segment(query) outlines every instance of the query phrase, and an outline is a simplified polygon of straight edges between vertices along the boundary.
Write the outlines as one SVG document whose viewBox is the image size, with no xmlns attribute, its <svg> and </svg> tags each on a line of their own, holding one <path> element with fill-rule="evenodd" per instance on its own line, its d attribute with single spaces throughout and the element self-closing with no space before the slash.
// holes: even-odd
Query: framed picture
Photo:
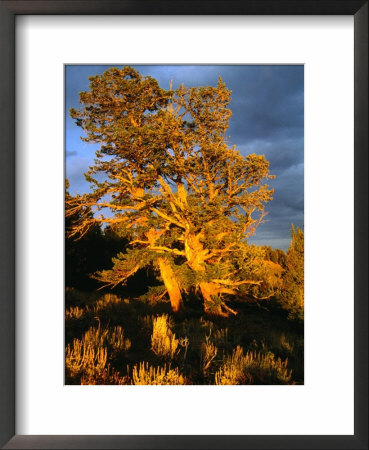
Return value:
<svg viewBox="0 0 369 450">
<path fill-rule="evenodd" d="M 1 237 L 1 408 L 0 443 L 7 448 L 368 448 L 367 429 L 367 316 L 368 70 L 368 2 L 347 0 L 340 2 L 252 2 L 168 4 L 164 1 L 153 4 L 97 1 L 4 1 L 0 3 L 1 67 L 2 230 Z M 283 234 L 288 222 L 297 224 L 290 237 Z M 303 228 L 305 232 L 305 309 L 304 298 Z M 110 119 L 119 108 L 119 131 Z M 101 290 L 98 282 L 114 286 L 114 292 Z M 87 178 L 94 191 L 83 185 L 83 172 L 89 171 Z M 64 271 L 64 218 L 68 235 L 65 244 L 66 266 Z M 270 173 L 278 178 L 268 181 L 276 195 L 264 184 Z M 113 164 L 124 165 L 125 179 Z M 230 184 L 235 175 L 237 184 L 232 195 Z M 136 112 L 148 102 L 139 119 Z M 207 255 L 200 263 L 193 255 Z M 264 221 L 264 208 L 269 214 L 269 222 Z"/>
</svg>

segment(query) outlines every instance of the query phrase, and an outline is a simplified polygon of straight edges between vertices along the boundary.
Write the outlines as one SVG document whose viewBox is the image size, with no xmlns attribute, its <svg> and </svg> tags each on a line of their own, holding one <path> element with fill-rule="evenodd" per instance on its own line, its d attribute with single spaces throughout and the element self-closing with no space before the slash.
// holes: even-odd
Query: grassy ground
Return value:
<svg viewBox="0 0 369 450">
<path fill-rule="evenodd" d="M 173 316 L 169 302 L 152 305 L 133 299 L 102 292 L 87 293 L 66 288 L 66 324 L 65 328 L 66 362 L 66 384 L 283 384 L 303 384 L 304 374 L 304 355 L 303 324 L 287 320 L 286 314 L 270 301 L 261 304 L 241 302 L 233 303 L 232 308 L 238 309 L 238 315 L 227 318 L 208 317 L 204 314 L 200 302 L 195 298 L 186 303 L 185 313 L 180 316 Z"/>
</svg>

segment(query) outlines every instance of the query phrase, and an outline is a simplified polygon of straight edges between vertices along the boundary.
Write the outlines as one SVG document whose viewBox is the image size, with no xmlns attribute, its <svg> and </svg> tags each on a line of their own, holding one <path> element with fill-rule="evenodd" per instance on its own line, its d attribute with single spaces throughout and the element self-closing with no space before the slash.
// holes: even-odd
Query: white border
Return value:
<svg viewBox="0 0 369 450">
<path fill-rule="evenodd" d="M 353 16 L 317 17 L 299 16 L 243 17 L 223 16 L 152 16 L 106 17 L 84 16 L 17 16 L 17 23 L 17 268 L 17 434 L 342 434 L 353 434 L 353 20 Z M 305 386 L 157 387 L 63 386 L 63 164 L 63 63 L 140 63 L 301 63 L 305 64 L 305 181 L 306 293 L 306 353 Z"/>
</svg>

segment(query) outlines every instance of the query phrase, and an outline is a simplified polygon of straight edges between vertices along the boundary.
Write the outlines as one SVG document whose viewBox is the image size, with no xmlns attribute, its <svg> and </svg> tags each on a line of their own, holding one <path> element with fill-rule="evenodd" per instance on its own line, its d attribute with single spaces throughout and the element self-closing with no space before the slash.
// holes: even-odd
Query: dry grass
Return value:
<svg viewBox="0 0 369 450">
<path fill-rule="evenodd" d="M 229 345 L 228 334 L 228 328 L 224 328 L 226 329 L 221 329 L 215 330 L 213 334 L 213 338 L 212 338 L 215 344 L 220 347 L 225 348 Z"/>
<path fill-rule="evenodd" d="M 65 375 L 67 384 L 128 385 L 137 384 L 158 385 L 196 384 L 200 385 L 213 384 L 223 385 L 230 384 L 300 384 L 303 379 L 303 338 L 279 312 L 261 310 L 247 306 L 244 320 L 211 320 L 207 317 L 190 315 L 174 319 L 166 307 L 152 307 L 111 294 L 73 292 L 74 299 L 66 309 L 66 324 Z M 277 317 L 284 326 L 279 323 L 275 327 L 269 315 Z M 133 343 L 127 337 L 127 331 Z"/>
<path fill-rule="evenodd" d="M 83 341 L 94 346 L 95 349 L 98 349 L 102 347 L 107 346 L 110 348 L 111 352 L 116 353 L 122 351 L 128 351 L 131 346 L 130 340 L 124 337 L 124 329 L 120 326 L 115 326 L 112 328 L 105 327 L 107 328 L 103 329 L 102 330 L 99 323 L 98 327 L 90 327 L 86 332 L 83 337 Z"/>
<path fill-rule="evenodd" d="M 66 348 L 65 356 L 66 364 L 66 374 L 73 379 L 81 377 L 81 384 L 112 384 L 107 382 L 113 377 L 117 382 L 116 384 L 127 384 L 119 382 L 119 377 L 117 373 L 110 374 L 107 362 L 109 357 L 111 357 L 122 351 L 127 351 L 131 346 L 130 340 L 125 338 L 123 328 L 119 326 L 113 327 L 112 329 L 106 328 L 102 330 L 99 323 L 99 327 L 90 327 L 84 334 L 81 340 L 74 338 L 72 346 L 69 343 Z"/>
<path fill-rule="evenodd" d="M 220 385 L 255 384 L 287 384 L 291 380 L 292 370 L 287 369 L 288 360 L 283 361 L 279 358 L 275 359 L 274 355 L 270 353 L 264 354 L 253 352 L 248 352 L 244 355 L 242 347 L 237 346 L 230 357 L 227 357 L 226 361 L 220 368 L 215 375 L 215 384 Z"/>
<path fill-rule="evenodd" d="M 153 331 L 151 337 L 151 348 L 154 353 L 158 356 L 165 357 L 173 359 L 177 351 L 178 346 L 179 342 L 175 335 L 171 330 L 168 321 L 168 315 L 164 314 L 157 317 L 153 320 Z"/>
<path fill-rule="evenodd" d="M 292 354 L 294 350 L 294 344 L 293 340 L 287 337 L 286 337 L 284 333 L 282 333 L 280 337 L 280 343 L 283 349 L 290 354 Z"/>
<path fill-rule="evenodd" d="M 131 347 L 131 341 L 127 338 L 124 337 L 124 331 L 122 327 L 120 326 L 116 326 L 109 330 L 109 332 L 107 338 L 108 342 L 114 351 L 118 352 L 121 351 L 128 351 Z"/>
<path fill-rule="evenodd" d="M 71 307 L 66 309 L 65 316 L 66 320 L 71 319 L 80 319 L 84 316 L 85 312 L 85 309 L 78 306 L 74 306 L 76 307 Z"/>
<path fill-rule="evenodd" d="M 110 308 L 113 306 L 118 305 L 122 303 L 122 299 L 116 295 L 114 294 L 107 293 L 102 297 L 93 305 L 92 309 L 95 314 L 102 310 Z"/>
<path fill-rule="evenodd" d="M 211 342 L 208 336 L 206 336 L 206 341 L 202 343 L 201 350 L 201 369 L 203 374 L 206 375 L 207 372 L 212 362 L 218 354 L 218 350 L 216 346 Z"/>
<path fill-rule="evenodd" d="M 156 367 L 151 366 L 147 363 L 141 362 L 138 367 L 137 365 L 133 367 L 132 384 L 137 385 L 185 385 L 186 381 L 185 377 L 180 374 L 178 368 L 172 369 L 169 367 L 167 368 L 165 364 L 164 367 Z"/>
<path fill-rule="evenodd" d="M 80 385 L 127 385 L 131 384 L 130 378 L 126 376 L 122 376 L 119 372 L 113 368 L 112 369 L 109 364 L 104 371 L 97 374 L 91 376 L 85 373 L 81 376 L 80 381 Z"/>
<path fill-rule="evenodd" d="M 123 300 L 115 294 L 106 293 L 102 297 L 95 301 L 89 300 L 89 304 L 85 304 L 84 306 L 71 306 L 66 309 L 65 316 L 66 320 L 72 319 L 77 320 L 88 317 L 91 318 L 102 313 L 103 312 L 107 312 L 116 306 L 120 305 L 123 303 L 127 304 L 130 301 L 125 299 Z M 75 294 L 77 297 L 79 295 Z"/>
<path fill-rule="evenodd" d="M 66 351 L 66 369 L 70 376 L 74 377 L 81 374 L 91 377 L 99 376 L 105 370 L 107 361 L 107 351 L 106 347 L 100 347 L 96 348 L 92 343 L 87 342 L 84 340 L 74 339 L 72 347 L 68 344 Z"/>
</svg>

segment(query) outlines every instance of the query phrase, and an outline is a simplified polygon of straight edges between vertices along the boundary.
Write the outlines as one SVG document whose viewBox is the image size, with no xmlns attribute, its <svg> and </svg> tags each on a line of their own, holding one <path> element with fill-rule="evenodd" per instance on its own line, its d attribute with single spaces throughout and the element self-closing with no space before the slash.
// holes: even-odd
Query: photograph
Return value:
<svg viewBox="0 0 369 450">
<path fill-rule="evenodd" d="M 65 214 L 65 365 L 64 384 L 72 385 L 304 385 L 304 65 L 141 65 L 128 63 L 107 65 L 69 64 L 64 66 Z"/>
</svg>

